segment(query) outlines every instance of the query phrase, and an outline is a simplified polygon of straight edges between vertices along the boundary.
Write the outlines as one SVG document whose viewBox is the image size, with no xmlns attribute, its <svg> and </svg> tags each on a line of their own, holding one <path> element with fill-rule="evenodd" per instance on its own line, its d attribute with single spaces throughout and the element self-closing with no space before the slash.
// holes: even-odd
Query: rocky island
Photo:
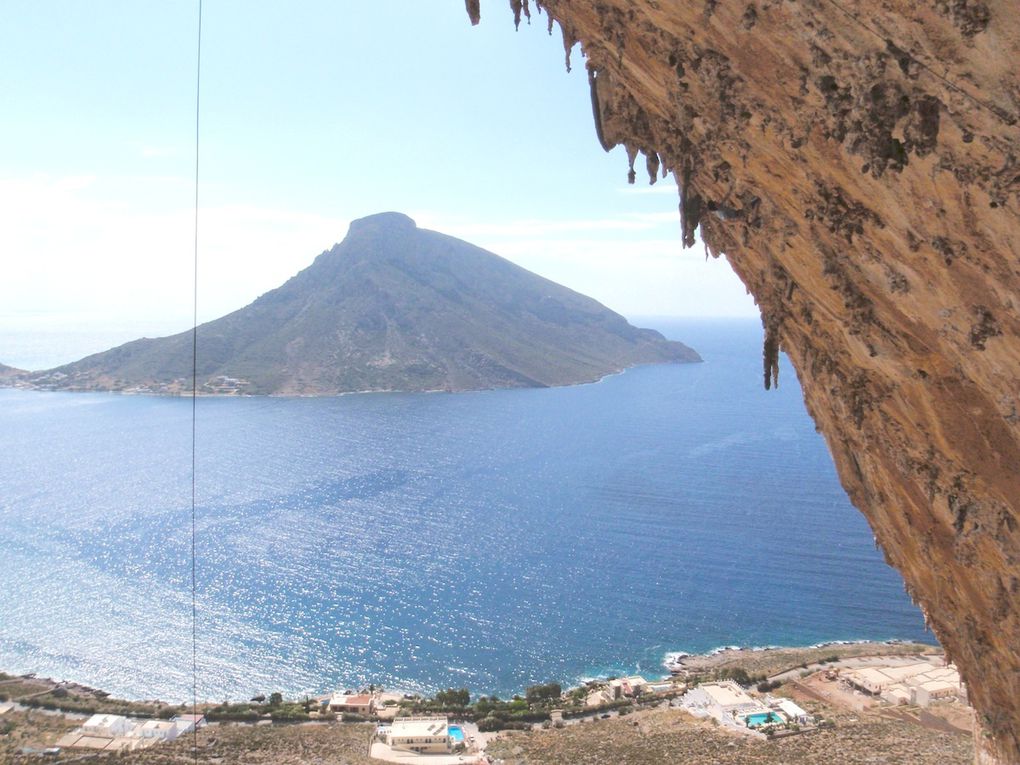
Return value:
<svg viewBox="0 0 1020 765">
<path fill-rule="evenodd" d="M 450 391 L 566 385 L 593 381 L 637 364 L 700 361 L 697 352 L 652 330 L 636 328 L 598 302 L 530 272 L 465 241 L 417 227 L 413 219 L 398 213 L 382 213 L 354 221 L 346 238 L 284 284 L 237 311 L 198 327 L 198 390 L 204 394 L 328 395 L 372 391 Z M 192 331 L 168 337 L 138 340 L 54 369 L 27 373 L 0 367 L 0 380 L 27 388 L 173 394 L 191 391 Z"/>
</svg>

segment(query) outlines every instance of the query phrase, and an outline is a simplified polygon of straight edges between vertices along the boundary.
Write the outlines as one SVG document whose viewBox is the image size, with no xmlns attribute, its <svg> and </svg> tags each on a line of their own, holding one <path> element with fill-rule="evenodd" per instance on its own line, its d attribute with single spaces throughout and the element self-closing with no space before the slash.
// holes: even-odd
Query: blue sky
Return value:
<svg viewBox="0 0 1020 765">
<path fill-rule="evenodd" d="M 349 220 L 386 209 L 407 212 L 423 226 L 458 235 L 631 315 L 755 315 L 754 306 L 723 260 L 706 262 L 701 247 L 681 252 L 676 191 L 671 178 L 649 189 L 645 178 L 628 188 L 623 149 L 605 155 L 594 136 L 581 50 L 573 50 L 574 72 L 567 75 L 559 31 L 548 37 L 543 16 L 516 33 L 505 2 L 482 2 L 482 25 L 471 28 L 460 0 L 375 0 L 369 2 L 207 0 L 204 7 L 201 151 L 200 316 L 205 320 L 239 307 L 277 285 L 343 237 Z M 0 331 L 69 325 L 123 328 L 129 334 L 185 328 L 190 320 L 196 2 L 6 0 L 0 7 L 0 93 L 5 94 L 0 126 L 0 251 L 4 252 L 0 297 Z"/>
</svg>

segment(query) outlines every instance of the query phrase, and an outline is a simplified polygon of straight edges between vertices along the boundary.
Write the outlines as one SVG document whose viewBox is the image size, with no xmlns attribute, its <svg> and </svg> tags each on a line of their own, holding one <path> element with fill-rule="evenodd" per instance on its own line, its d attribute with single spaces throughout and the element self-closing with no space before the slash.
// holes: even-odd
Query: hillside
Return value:
<svg viewBox="0 0 1020 765">
<path fill-rule="evenodd" d="M 357 391 L 423 391 L 555 386 L 590 381 L 637 364 L 701 360 L 694 351 L 651 330 L 636 328 L 597 302 L 525 270 L 493 254 L 458 239 L 418 228 L 410 218 L 397 213 L 382 213 L 353 222 L 347 237 L 294 277 L 246 307 L 198 328 L 198 386 L 203 393 L 326 395 Z M 117 390 L 170 394 L 191 389 L 192 332 L 162 338 L 137 340 L 58 368 L 26 376 L 33 387 L 67 390 Z"/>
<path fill-rule="evenodd" d="M 24 370 L 19 369 L 5 365 L 0 362 L 0 380 L 10 378 L 18 377 L 25 374 Z"/>
</svg>

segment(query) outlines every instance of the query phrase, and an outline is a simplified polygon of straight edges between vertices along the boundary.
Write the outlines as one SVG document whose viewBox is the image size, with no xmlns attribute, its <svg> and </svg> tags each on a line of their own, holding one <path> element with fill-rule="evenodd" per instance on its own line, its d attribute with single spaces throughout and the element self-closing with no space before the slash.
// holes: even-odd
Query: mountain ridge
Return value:
<svg viewBox="0 0 1020 765">
<path fill-rule="evenodd" d="M 348 392 L 462 390 L 519 387 L 542 387 L 590 382 L 637 364 L 701 361 L 696 352 L 649 329 L 639 329 L 596 301 L 528 271 L 492 253 L 442 233 L 418 228 L 410 217 L 389 211 L 353 221 L 344 240 L 318 255 L 311 265 L 246 306 L 198 327 L 198 386 L 203 394 L 331 395 Z M 22 374 L 17 379 L 25 386 L 64 390 L 105 390 L 170 394 L 191 392 L 192 331 L 166 337 L 136 340 L 44 372 Z"/>
<path fill-rule="evenodd" d="M 0 363 L 0 379 L 8 377 L 15 377 L 27 374 L 26 370 L 21 369 Z"/>
</svg>

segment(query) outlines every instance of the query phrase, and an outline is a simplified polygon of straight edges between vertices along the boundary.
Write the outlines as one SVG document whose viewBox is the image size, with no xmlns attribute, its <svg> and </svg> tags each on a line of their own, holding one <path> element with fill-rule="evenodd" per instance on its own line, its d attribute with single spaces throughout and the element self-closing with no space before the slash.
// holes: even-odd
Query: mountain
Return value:
<svg viewBox="0 0 1020 765">
<path fill-rule="evenodd" d="M 635 364 L 701 361 L 697 353 L 681 343 L 668 341 L 655 331 L 636 328 L 594 300 L 534 274 L 484 250 L 449 236 L 418 228 L 411 219 L 399 213 L 383 213 L 352 222 L 347 237 L 290 280 L 241 309 L 198 328 L 198 386 L 202 393 L 325 395 L 357 391 L 421 391 L 553 386 L 592 381 Z M 52 370 L 28 375 L 30 385 L 54 389 L 175 393 L 191 391 L 192 331 L 168 337 L 137 340 Z"/>
<path fill-rule="evenodd" d="M 0 362 L 0 380 L 2 380 L 20 377 L 27 373 L 23 370 L 5 365 Z"/>
</svg>

